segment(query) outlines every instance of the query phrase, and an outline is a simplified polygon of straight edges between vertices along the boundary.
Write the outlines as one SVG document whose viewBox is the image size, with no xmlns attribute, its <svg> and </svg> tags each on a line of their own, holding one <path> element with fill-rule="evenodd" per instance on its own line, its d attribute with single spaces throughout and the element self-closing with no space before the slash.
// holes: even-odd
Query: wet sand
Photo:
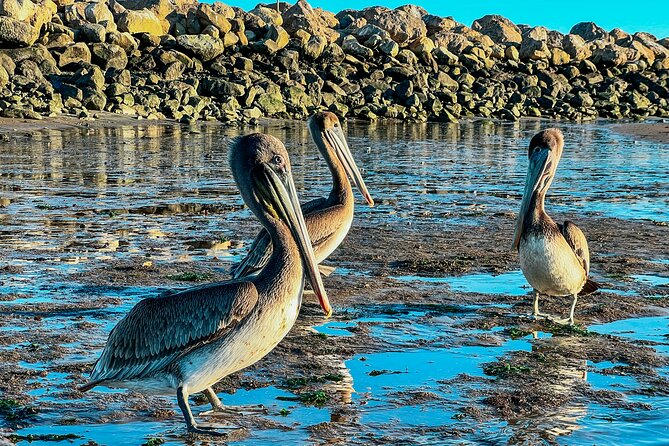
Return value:
<svg viewBox="0 0 669 446">
<path fill-rule="evenodd" d="M 669 123 L 662 121 L 651 123 L 633 123 L 617 124 L 612 126 L 613 131 L 620 133 L 638 140 L 646 140 L 653 141 L 665 144 L 669 144 Z"/>
</svg>

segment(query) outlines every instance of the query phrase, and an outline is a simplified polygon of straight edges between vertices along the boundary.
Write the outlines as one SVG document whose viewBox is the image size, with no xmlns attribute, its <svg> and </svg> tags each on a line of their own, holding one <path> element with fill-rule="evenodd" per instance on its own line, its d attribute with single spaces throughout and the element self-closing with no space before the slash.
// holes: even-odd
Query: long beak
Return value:
<svg viewBox="0 0 669 446">
<path fill-rule="evenodd" d="M 374 201 L 369 193 L 361 174 L 354 160 L 346 139 L 341 127 L 337 126 L 324 131 L 323 133 L 326 139 L 334 149 L 337 157 L 345 169 L 348 175 L 353 181 L 370 207 L 374 207 Z"/>
<path fill-rule="evenodd" d="M 541 149 L 531 155 L 529 163 L 520 211 L 517 218 L 514 236 L 513 248 L 517 250 L 519 247 L 520 240 L 524 230 L 526 218 L 531 209 L 531 205 L 535 194 L 539 188 L 543 178 L 545 177 L 544 173 L 549 151 L 548 149 Z"/>
<path fill-rule="evenodd" d="M 332 311 L 328 297 L 321 279 L 311 242 L 297 196 L 292 176 L 288 173 L 281 175 L 277 174 L 273 169 L 264 165 L 254 176 L 254 182 L 261 198 L 268 210 L 285 223 L 289 228 L 292 236 L 298 246 L 306 273 L 309 278 L 312 287 L 327 317 L 331 317 Z"/>
</svg>

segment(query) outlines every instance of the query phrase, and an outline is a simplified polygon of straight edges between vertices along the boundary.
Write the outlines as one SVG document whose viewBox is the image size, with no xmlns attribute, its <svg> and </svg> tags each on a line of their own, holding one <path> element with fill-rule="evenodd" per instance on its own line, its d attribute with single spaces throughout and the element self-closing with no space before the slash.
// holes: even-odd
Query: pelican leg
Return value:
<svg viewBox="0 0 669 446">
<path fill-rule="evenodd" d="M 543 318 L 550 318 L 550 315 L 543 313 L 542 314 L 539 310 L 539 300 L 540 294 L 538 290 L 534 289 L 533 292 L 533 309 L 532 318 L 536 320 L 536 319 Z"/>
<path fill-rule="evenodd" d="M 189 395 L 183 386 L 177 389 L 177 396 L 178 404 L 184 416 L 187 427 L 189 433 L 201 434 L 213 436 L 226 436 L 226 434 L 217 431 L 210 427 L 198 426 L 194 418 L 188 402 Z"/>
<path fill-rule="evenodd" d="M 569 321 L 569 325 L 574 325 L 574 317 L 575 307 L 577 303 L 578 298 L 578 294 L 577 293 L 573 295 L 573 299 L 570 311 Z"/>
<path fill-rule="evenodd" d="M 199 413 L 199 416 L 233 415 L 239 416 L 251 413 L 266 413 L 266 409 L 262 406 L 241 406 L 234 408 L 224 406 L 216 394 L 211 387 L 210 387 L 201 392 L 206 396 L 213 409 Z"/>
</svg>

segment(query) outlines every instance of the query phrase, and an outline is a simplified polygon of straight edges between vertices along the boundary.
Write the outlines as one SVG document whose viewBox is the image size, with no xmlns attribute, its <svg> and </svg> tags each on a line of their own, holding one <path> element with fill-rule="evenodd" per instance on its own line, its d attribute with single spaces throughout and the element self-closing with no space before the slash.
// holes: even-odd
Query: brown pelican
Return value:
<svg viewBox="0 0 669 446">
<path fill-rule="evenodd" d="M 349 178 L 354 182 L 369 205 L 373 206 L 374 202 L 368 191 L 354 160 L 337 116 L 330 112 L 319 112 L 308 119 L 308 128 L 313 140 L 326 162 L 332 175 L 333 187 L 328 197 L 316 199 L 306 203 L 302 207 L 309 234 L 311 238 L 317 262 L 322 262 L 338 247 L 349 231 L 354 213 L 354 198 Z M 261 231 L 254 241 L 247 256 L 236 266 L 232 272 L 234 278 L 242 277 L 261 269 L 272 253 L 271 240 L 266 231 Z"/>
<path fill-rule="evenodd" d="M 556 296 L 573 296 L 569 318 L 556 320 L 556 322 L 574 324 L 574 311 L 578 296 L 594 292 L 599 286 L 588 278 L 589 270 L 589 251 L 587 241 L 583 233 L 576 225 L 568 221 L 561 225 L 556 223 L 544 210 L 544 201 L 546 192 L 551 184 L 562 153 L 564 141 L 561 131 L 553 128 L 542 131 L 532 138 L 528 149 L 529 164 L 521 208 L 516 221 L 513 248 L 518 249 L 522 272 L 534 290 L 534 317 L 549 317 L 539 312 L 538 299 L 541 294 Z"/>
<path fill-rule="evenodd" d="M 318 271 L 310 240 L 294 187 L 288 155 L 282 143 L 274 137 L 260 134 L 253 134 L 236 139 L 230 147 L 230 163 L 234 178 L 244 200 L 264 226 L 274 246 L 273 255 L 257 276 L 196 287 L 161 297 L 148 298 L 141 301 L 123 318 L 111 332 L 107 343 L 91 374 L 90 381 L 79 389 L 85 391 L 99 385 L 128 388 L 147 393 L 176 394 L 189 432 L 222 435 L 211 428 L 198 427 L 188 403 L 189 393 L 204 392 L 215 410 L 223 408 L 210 386 L 227 376 L 256 362 L 272 350 L 290 330 L 296 320 L 301 303 L 305 271 L 327 317 L 332 311 Z"/>
</svg>

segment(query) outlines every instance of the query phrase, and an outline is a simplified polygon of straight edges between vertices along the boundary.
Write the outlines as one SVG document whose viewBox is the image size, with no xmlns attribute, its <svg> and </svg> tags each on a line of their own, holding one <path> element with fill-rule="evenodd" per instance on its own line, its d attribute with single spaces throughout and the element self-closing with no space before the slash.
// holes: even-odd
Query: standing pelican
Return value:
<svg viewBox="0 0 669 446">
<path fill-rule="evenodd" d="M 274 246 L 273 253 L 266 265 L 256 277 L 210 284 L 189 289 L 169 295 L 141 300 L 114 328 L 88 382 L 80 390 L 85 391 L 99 385 L 128 388 L 148 393 L 176 394 L 189 432 L 222 435 L 211 428 L 198 427 L 188 403 L 189 394 L 203 391 L 216 411 L 223 407 L 210 387 L 224 377 L 256 362 L 270 352 L 290 330 L 296 320 L 301 303 L 305 271 L 327 317 L 332 311 L 322 283 L 294 186 L 287 152 L 279 140 L 268 135 L 252 134 L 235 140 L 230 149 L 230 163 L 234 178 L 244 200 L 264 226 Z"/>
<path fill-rule="evenodd" d="M 573 296 L 569 318 L 556 321 L 573 325 L 575 307 L 579 294 L 584 295 L 595 291 L 599 285 L 588 279 L 589 269 L 589 251 L 587 241 L 582 231 L 573 222 L 567 221 L 562 225 L 556 223 L 544 210 L 545 195 L 552 182 L 563 150 L 564 140 L 561 131 L 553 128 L 538 133 L 531 140 L 528 152 L 529 164 L 521 208 L 516 221 L 513 248 L 518 249 L 522 272 L 534 290 L 534 317 L 548 316 L 539 312 L 538 299 L 541 294 L 556 296 Z"/>
<path fill-rule="evenodd" d="M 302 206 L 308 231 L 313 244 L 316 261 L 319 263 L 326 259 L 339 245 L 348 233 L 353 219 L 354 209 L 354 198 L 349 178 L 354 182 L 369 205 L 373 206 L 374 202 L 355 163 L 337 116 L 330 112 L 319 112 L 308 119 L 309 132 L 328 166 L 332 175 L 333 187 L 328 197 L 316 199 L 306 203 Z M 272 252 L 272 244 L 267 232 L 263 230 L 258 234 L 251 247 L 249 253 L 234 269 L 232 273 L 234 278 L 242 277 L 261 269 L 267 262 Z"/>
</svg>

